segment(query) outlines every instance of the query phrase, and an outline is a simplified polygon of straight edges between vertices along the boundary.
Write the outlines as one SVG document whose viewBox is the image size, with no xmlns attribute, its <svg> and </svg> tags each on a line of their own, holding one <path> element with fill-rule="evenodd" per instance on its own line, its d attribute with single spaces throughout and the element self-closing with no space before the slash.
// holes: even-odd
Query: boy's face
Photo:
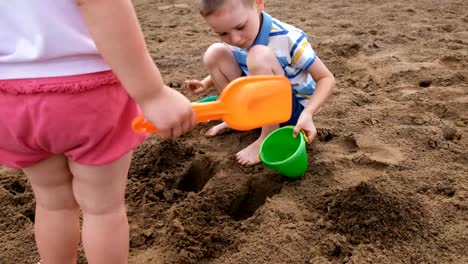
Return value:
<svg viewBox="0 0 468 264">
<path fill-rule="evenodd" d="M 264 4 L 264 0 L 256 0 L 255 5 L 247 6 L 239 0 L 228 0 L 221 8 L 205 18 L 208 24 L 215 33 L 220 37 L 222 41 L 230 45 L 242 48 L 247 48 L 251 46 L 255 40 L 259 32 L 260 26 L 260 14 L 263 9 Z"/>
</svg>

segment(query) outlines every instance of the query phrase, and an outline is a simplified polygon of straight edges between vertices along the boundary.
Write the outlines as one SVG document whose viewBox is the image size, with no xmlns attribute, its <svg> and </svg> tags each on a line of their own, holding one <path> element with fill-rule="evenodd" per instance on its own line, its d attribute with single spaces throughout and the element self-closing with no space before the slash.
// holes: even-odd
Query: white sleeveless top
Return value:
<svg viewBox="0 0 468 264">
<path fill-rule="evenodd" d="M 0 5 L 0 79 L 15 79 L 66 76 L 105 71 L 110 69 L 99 54 L 93 41 L 76 6 L 75 0 L 1 0 Z"/>
</svg>

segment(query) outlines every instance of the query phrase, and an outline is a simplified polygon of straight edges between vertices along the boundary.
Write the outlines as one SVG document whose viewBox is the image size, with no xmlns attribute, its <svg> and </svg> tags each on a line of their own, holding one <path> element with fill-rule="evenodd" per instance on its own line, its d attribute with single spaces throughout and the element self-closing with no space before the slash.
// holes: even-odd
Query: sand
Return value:
<svg viewBox="0 0 468 264">
<path fill-rule="evenodd" d="M 245 167 L 238 165 L 233 157 L 236 152 L 251 143 L 257 136 L 256 132 L 229 132 L 214 139 L 202 136 L 215 121 L 200 125 L 192 132 L 176 140 L 162 142 L 154 136 L 136 150 L 129 175 L 127 196 L 128 212 L 131 229 L 131 263 L 199 263 L 222 264 L 261 263 L 468 263 L 468 2 L 464 0 L 379 1 L 375 0 L 281 1 L 266 1 L 266 9 L 271 15 L 302 28 L 309 34 L 315 50 L 337 78 L 337 87 L 331 99 L 316 117 L 318 138 L 307 147 L 311 167 L 303 177 L 295 180 L 286 178 L 260 165 Z M 207 72 L 202 63 L 203 52 L 216 39 L 203 22 L 189 0 L 134 0 L 136 7 L 152 55 L 168 84 L 178 90 L 185 79 L 203 78 Z M 30 186 L 21 172 L 3 168 L 0 173 L 0 263 L 34 263 L 38 258 L 33 235 L 34 201 Z M 194 101 L 216 92 L 211 89 L 207 94 L 190 97 Z M 80 250 L 80 263 L 86 263 Z"/>
</svg>

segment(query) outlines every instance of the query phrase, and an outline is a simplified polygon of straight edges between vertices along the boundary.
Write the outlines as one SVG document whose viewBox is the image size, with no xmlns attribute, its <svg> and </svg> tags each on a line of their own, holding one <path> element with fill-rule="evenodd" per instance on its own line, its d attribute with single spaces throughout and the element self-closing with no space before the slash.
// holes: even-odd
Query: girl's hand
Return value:
<svg viewBox="0 0 468 264">
<path fill-rule="evenodd" d="M 190 95 L 193 94 L 197 94 L 205 92 L 207 88 L 201 81 L 197 80 L 186 80 L 182 85 L 183 92 Z"/>
<path fill-rule="evenodd" d="M 170 138 L 175 138 L 193 129 L 196 124 L 195 114 L 192 109 L 192 104 L 187 98 L 177 91 L 166 86 L 163 86 L 156 96 L 149 98 L 140 104 L 141 107 L 146 119 L 147 119 L 159 129 L 158 135 L 163 139 Z"/>
<path fill-rule="evenodd" d="M 315 126 L 313 121 L 313 117 L 311 113 L 307 111 L 303 111 L 300 116 L 296 125 L 294 128 L 293 134 L 295 138 L 298 135 L 301 130 L 305 132 L 305 134 L 309 141 L 309 143 L 313 141 L 317 134 L 317 130 Z"/>
</svg>

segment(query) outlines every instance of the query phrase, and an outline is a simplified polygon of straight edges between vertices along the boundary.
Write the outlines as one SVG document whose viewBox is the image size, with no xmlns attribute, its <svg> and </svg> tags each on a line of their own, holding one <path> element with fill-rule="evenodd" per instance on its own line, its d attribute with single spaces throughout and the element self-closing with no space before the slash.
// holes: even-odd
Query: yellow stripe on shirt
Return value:
<svg viewBox="0 0 468 264">
<path fill-rule="evenodd" d="M 300 46 L 298 48 L 295 54 L 293 59 L 292 64 L 295 65 L 303 54 L 306 48 L 309 44 L 310 43 L 306 40 L 304 40 Z"/>
</svg>

